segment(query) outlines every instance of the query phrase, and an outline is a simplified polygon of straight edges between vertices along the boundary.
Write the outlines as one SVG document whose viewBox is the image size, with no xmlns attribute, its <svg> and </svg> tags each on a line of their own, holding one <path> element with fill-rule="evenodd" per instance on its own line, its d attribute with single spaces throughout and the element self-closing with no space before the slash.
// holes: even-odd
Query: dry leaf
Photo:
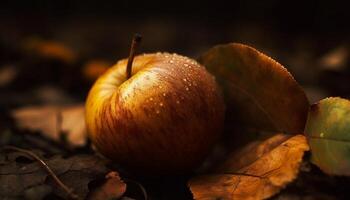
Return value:
<svg viewBox="0 0 350 200">
<path fill-rule="evenodd" d="M 227 200 L 232 199 L 236 200 L 245 199 L 266 199 L 277 193 L 297 176 L 304 152 L 309 149 L 306 139 L 303 135 L 296 135 L 292 137 L 282 134 L 278 134 L 260 143 L 256 142 L 248 145 L 239 152 L 233 153 L 229 156 L 226 162 L 221 165 L 215 173 L 196 177 L 190 180 L 189 185 L 195 199 L 206 200 L 223 199 Z"/>
<path fill-rule="evenodd" d="M 332 50 L 319 59 L 319 63 L 322 68 L 328 70 L 340 71 L 346 68 L 349 56 L 349 53 L 347 48 L 345 47 L 347 46 L 340 46 Z"/>
<path fill-rule="evenodd" d="M 310 111 L 305 131 L 306 136 L 307 135 L 312 154 L 312 162 L 321 168 L 326 173 L 334 175 L 345 175 L 350 176 L 350 156 L 349 152 L 350 146 L 350 101 L 346 99 L 331 97 L 322 100 L 316 104 L 312 105 Z"/>
<path fill-rule="evenodd" d="M 62 134 L 66 134 L 65 137 L 69 145 L 76 146 L 82 146 L 86 143 L 87 137 L 86 133 L 84 111 L 85 113 L 84 105 L 78 104 L 79 105 L 67 106 L 48 106 L 28 107 L 17 109 L 11 112 L 12 117 L 15 119 L 17 126 L 21 129 L 27 129 L 33 131 L 39 131 L 49 138 L 58 141 L 62 138 Z"/>
<path fill-rule="evenodd" d="M 1 159 L 0 172 L 0 199 L 28 199 L 33 196 L 33 199 L 44 199 L 48 194 L 52 193 L 63 198 L 67 198 L 67 193 L 62 190 L 53 180 L 45 169 L 36 161 L 29 159 L 23 163 L 19 157 L 23 157 L 23 153 L 22 155 L 15 152 L 10 152 L 5 155 L 2 151 L 1 155 L 5 156 Z M 97 156 L 89 155 L 76 155 L 71 157 L 65 158 L 58 156 L 53 157 L 49 159 L 43 159 L 47 164 L 63 183 L 73 190 L 80 198 L 85 198 L 89 191 L 88 184 L 92 181 L 107 173 L 106 162 Z"/>
<path fill-rule="evenodd" d="M 76 61 L 77 57 L 76 53 L 70 48 L 56 41 L 42 40 L 43 39 L 33 38 L 29 38 L 24 42 L 23 47 L 24 50 L 31 54 L 37 55 L 37 56 L 50 59 L 54 59 L 62 61 L 69 64 L 73 63 Z"/>
<path fill-rule="evenodd" d="M 104 60 L 99 60 L 95 59 L 97 60 L 91 60 L 89 61 L 84 65 L 82 73 L 87 80 L 94 81 L 112 66 L 112 63 Z"/>
<path fill-rule="evenodd" d="M 94 200 L 99 200 L 114 199 L 118 199 L 123 196 L 123 195 L 126 191 L 126 185 L 120 178 L 118 173 L 114 171 L 112 171 L 106 175 L 106 179 L 105 183 L 104 183 L 94 191 L 92 193 L 89 198 L 89 199 Z"/>
<path fill-rule="evenodd" d="M 205 66 L 210 72 L 214 74 L 224 91 L 227 107 L 228 124 L 236 123 L 238 119 L 247 127 L 265 131 L 281 132 L 288 133 L 300 133 L 304 130 L 309 104 L 304 92 L 288 71 L 280 64 L 274 60 L 253 48 L 243 44 L 231 43 L 233 44 L 219 45 L 211 49 L 201 56 L 199 62 Z"/>
<path fill-rule="evenodd" d="M 0 87 L 4 87 L 9 85 L 9 84 L 13 82 L 13 81 L 16 77 L 18 74 L 18 69 L 15 68 L 17 67 L 10 65 L 5 65 L 0 67 Z"/>
</svg>

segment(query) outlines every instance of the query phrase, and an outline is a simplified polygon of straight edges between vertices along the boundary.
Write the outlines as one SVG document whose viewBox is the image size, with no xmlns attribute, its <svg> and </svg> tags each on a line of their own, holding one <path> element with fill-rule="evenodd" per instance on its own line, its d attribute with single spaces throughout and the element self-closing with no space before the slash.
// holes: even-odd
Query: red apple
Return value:
<svg viewBox="0 0 350 200">
<path fill-rule="evenodd" d="M 126 70 L 127 60 L 121 60 L 98 79 L 89 93 L 86 104 L 86 115 L 87 129 L 92 142 L 102 154 L 118 163 L 125 168 L 138 173 L 146 175 L 173 174 L 188 172 L 196 168 L 204 159 L 220 135 L 224 119 L 224 103 L 219 89 L 213 76 L 208 73 L 205 68 L 193 60 L 176 54 L 162 53 L 138 55 L 133 61 L 131 77 L 127 79 Z"/>
</svg>

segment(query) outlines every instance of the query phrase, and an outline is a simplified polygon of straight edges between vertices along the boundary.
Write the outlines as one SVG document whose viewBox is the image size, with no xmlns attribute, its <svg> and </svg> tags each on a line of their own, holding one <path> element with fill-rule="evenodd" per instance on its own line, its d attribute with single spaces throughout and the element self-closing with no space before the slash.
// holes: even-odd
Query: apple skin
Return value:
<svg viewBox="0 0 350 200">
<path fill-rule="evenodd" d="M 132 68 L 132 76 L 126 81 L 126 71 L 127 59 L 121 60 L 102 75 L 95 83 L 89 93 L 86 104 L 86 122 L 89 136 L 99 152 L 116 162 L 126 169 L 144 175 L 153 175 L 178 174 L 190 172 L 196 168 L 204 159 L 220 136 L 223 125 L 225 108 L 221 92 L 213 76 L 207 72 L 205 68 L 193 60 L 176 54 L 159 53 L 135 56 Z"/>
</svg>

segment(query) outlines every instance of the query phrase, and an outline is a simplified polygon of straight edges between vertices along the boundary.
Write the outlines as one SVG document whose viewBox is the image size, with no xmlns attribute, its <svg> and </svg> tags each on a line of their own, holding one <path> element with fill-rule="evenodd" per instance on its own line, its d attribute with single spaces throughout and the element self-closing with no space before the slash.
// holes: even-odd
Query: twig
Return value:
<svg viewBox="0 0 350 200">
<path fill-rule="evenodd" d="M 78 195 L 74 194 L 73 190 L 66 186 L 57 176 L 45 162 L 37 155 L 31 151 L 13 146 L 6 146 L 2 148 L 4 149 L 11 150 L 21 152 L 26 154 L 30 156 L 40 163 L 41 166 L 45 168 L 45 169 L 54 180 L 68 195 L 69 199 L 73 199 L 75 200 L 80 199 Z"/>
</svg>

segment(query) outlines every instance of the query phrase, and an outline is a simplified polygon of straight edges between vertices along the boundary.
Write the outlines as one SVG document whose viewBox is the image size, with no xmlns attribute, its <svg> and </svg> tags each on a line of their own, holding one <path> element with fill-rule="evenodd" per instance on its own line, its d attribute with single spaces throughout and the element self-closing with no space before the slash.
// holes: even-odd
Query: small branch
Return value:
<svg viewBox="0 0 350 200">
<path fill-rule="evenodd" d="M 130 46 L 130 51 L 127 64 L 126 73 L 126 79 L 129 79 L 131 76 L 132 69 L 132 65 L 134 58 L 136 50 L 140 43 L 142 39 L 142 36 L 139 34 L 135 34 L 132 40 L 131 47 Z"/>
<path fill-rule="evenodd" d="M 7 146 L 2 149 L 16 151 L 24 153 L 28 155 L 40 163 L 41 166 L 45 168 L 45 169 L 54 180 L 68 195 L 70 199 L 75 199 L 73 200 L 81 199 L 77 196 L 79 195 L 74 194 L 72 189 L 68 188 L 57 176 L 51 169 L 39 156 L 32 152 L 32 151 L 16 147 L 12 146 Z"/>
</svg>

